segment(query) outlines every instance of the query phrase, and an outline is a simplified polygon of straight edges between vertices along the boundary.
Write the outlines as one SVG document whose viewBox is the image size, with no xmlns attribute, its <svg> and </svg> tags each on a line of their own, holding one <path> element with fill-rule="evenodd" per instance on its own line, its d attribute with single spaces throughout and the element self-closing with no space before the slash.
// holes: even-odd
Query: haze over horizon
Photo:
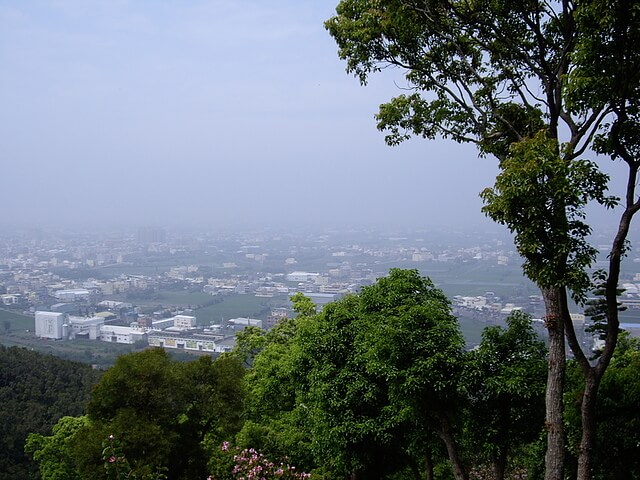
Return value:
<svg viewBox="0 0 640 480">
<path fill-rule="evenodd" d="M 364 87 L 345 71 L 345 65 L 337 56 L 337 46 L 322 25 L 334 13 L 338 0 L 250 2 L 222 0 L 196 0 L 181 2 L 56 0 L 51 2 L 9 1 L 0 5 L 0 101 L 3 106 L 0 116 L 3 187 L 0 191 L 5 226 L 150 225 L 296 226 L 301 225 L 420 227 L 431 225 L 490 225 L 480 210 L 479 191 L 492 185 L 497 169 L 494 159 L 479 159 L 474 148 L 445 141 L 412 140 L 396 148 L 386 146 L 373 118 L 379 104 L 402 92 L 401 72 L 385 71 Z"/>
</svg>

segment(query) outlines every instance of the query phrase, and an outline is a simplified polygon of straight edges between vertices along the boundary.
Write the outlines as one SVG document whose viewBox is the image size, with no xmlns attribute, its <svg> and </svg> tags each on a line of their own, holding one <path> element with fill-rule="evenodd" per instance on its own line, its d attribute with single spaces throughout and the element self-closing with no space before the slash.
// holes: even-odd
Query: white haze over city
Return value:
<svg viewBox="0 0 640 480">
<path fill-rule="evenodd" d="M 0 3 L 0 155 L 2 159 L 2 187 L 0 191 L 4 226 L 138 226 L 142 225 L 223 227 L 278 226 L 282 227 L 321 226 L 423 227 L 434 225 L 491 225 L 480 211 L 479 191 L 492 185 L 497 169 L 495 160 L 478 158 L 474 148 L 443 141 L 413 140 L 394 148 L 385 145 L 383 133 L 376 131 L 374 116 L 379 104 L 402 92 L 402 72 L 389 70 L 373 77 L 369 85 L 363 88 L 337 57 L 337 47 L 322 25 L 333 13 L 338 0 L 240 1 L 90 1 L 86 0 L 10 1 Z"/>
</svg>

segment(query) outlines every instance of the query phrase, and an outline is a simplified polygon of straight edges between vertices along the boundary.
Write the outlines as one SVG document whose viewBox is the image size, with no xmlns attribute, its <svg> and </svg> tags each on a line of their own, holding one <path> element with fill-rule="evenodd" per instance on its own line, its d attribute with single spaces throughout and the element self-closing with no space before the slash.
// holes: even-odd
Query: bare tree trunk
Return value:
<svg viewBox="0 0 640 480">
<path fill-rule="evenodd" d="M 545 480 L 562 480 L 564 475 L 564 438 L 563 415 L 563 395 L 566 358 L 565 353 L 564 320 L 568 315 L 566 291 L 563 287 L 550 287 L 541 289 L 545 303 L 546 311 L 546 326 L 549 336 L 548 370 L 546 394 L 546 411 L 547 449 L 545 457 Z"/>
</svg>

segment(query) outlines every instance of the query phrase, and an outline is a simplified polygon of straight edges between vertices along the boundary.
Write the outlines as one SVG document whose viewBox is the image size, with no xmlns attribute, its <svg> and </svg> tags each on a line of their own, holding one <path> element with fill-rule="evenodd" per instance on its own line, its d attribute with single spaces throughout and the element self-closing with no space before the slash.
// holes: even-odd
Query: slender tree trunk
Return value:
<svg viewBox="0 0 640 480">
<path fill-rule="evenodd" d="M 468 480 L 468 476 L 464 465 L 460 456 L 458 446 L 453 436 L 448 418 L 440 418 L 440 426 L 441 428 L 438 434 L 445 444 L 452 468 L 455 480 Z"/>
<path fill-rule="evenodd" d="M 566 358 L 565 354 L 564 319 L 568 311 L 567 306 L 566 290 L 562 287 L 549 287 L 541 289 L 545 303 L 546 311 L 546 326 L 549 336 L 548 371 L 546 393 L 546 411 L 547 449 L 545 457 L 545 480 L 563 480 L 564 470 L 564 438 L 563 415 L 563 395 Z"/>
<path fill-rule="evenodd" d="M 424 457 L 425 479 L 426 480 L 434 480 L 434 468 L 432 456 L 430 451 L 426 450 Z"/>
<path fill-rule="evenodd" d="M 506 468 L 506 464 L 507 454 L 501 448 L 500 454 L 494 457 L 492 462 L 493 466 L 494 474 L 494 480 L 504 480 L 505 476 Z"/>
<path fill-rule="evenodd" d="M 413 475 L 414 480 L 423 480 L 420 468 L 419 469 L 418 462 L 417 462 L 411 457 L 410 456 L 407 460 L 407 464 L 408 462 L 410 468 Z"/>
<path fill-rule="evenodd" d="M 602 378 L 611 361 L 617 344 L 619 324 L 618 305 L 618 286 L 620 275 L 621 262 L 625 252 L 625 244 L 633 217 L 640 209 L 640 198 L 636 198 L 635 190 L 639 164 L 637 160 L 626 158 L 627 163 L 630 167 L 626 193 L 626 207 L 620 219 L 618 230 L 609 255 L 609 269 L 606 282 L 605 293 L 607 313 L 607 330 L 604 349 L 594 368 L 585 369 L 585 388 L 581 408 L 582 432 L 578 462 L 577 480 L 591 480 L 593 464 L 593 449 L 596 439 L 596 423 L 595 412 L 599 386 Z"/>
<path fill-rule="evenodd" d="M 585 387 L 581 405 L 582 435 L 579 450 L 577 476 L 577 480 L 592 480 L 592 470 L 593 448 L 595 444 L 596 434 L 596 420 L 595 416 L 596 404 L 600 379 L 592 369 L 585 377 Z"/>
</svg>

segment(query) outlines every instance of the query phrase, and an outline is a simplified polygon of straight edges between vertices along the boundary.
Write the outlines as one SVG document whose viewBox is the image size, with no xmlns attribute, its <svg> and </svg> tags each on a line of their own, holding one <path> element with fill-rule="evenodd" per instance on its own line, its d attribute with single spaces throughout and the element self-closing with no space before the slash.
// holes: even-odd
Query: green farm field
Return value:
<svg viewBox="0 0 640 480">
<path fill-rule="evenodd" d="M 35 327 L 35 320 L 33 316 L 25 315 L 10 311 L 0 309 L 0 334 L 5 334 L 19 331 L 22 332 L 29 330 L 33 331 Z"/>
<path fill-rule="evenodd" d="M 192 292 L 185 290 L 159 290 L 149 297 L 129 298 L 122 296 L 113 296 L 112 299 L 127 301 L 139 307 L 158 307 L 178 307 L 185 308 L 189 307 L 194 309 L 194 314 L 198 319 L 198 323 L 208 325 L 213 321 L 215 323 L 232 318 L 243 317 L 266 319 L 272 307 L 284 306 L 288 304 L 288 295 L 272 297 L 256 297 L 250 294 L 232 294 L 220 296 L 214 296 L 198 291 Z"/>
<path fill-rule="evenodd" d="M 222 297 L 223 301 L 219 303 L 198 309 L 195 312 L 199 324 L 219 323 L 223 320 L 240 317 L 247 317 L 265 320 L 269 314 L 272 307 L 284 306 L 288 304 L 288 296 L 284 295 L 270 298 L 236 294 Z"/>
</svg>

